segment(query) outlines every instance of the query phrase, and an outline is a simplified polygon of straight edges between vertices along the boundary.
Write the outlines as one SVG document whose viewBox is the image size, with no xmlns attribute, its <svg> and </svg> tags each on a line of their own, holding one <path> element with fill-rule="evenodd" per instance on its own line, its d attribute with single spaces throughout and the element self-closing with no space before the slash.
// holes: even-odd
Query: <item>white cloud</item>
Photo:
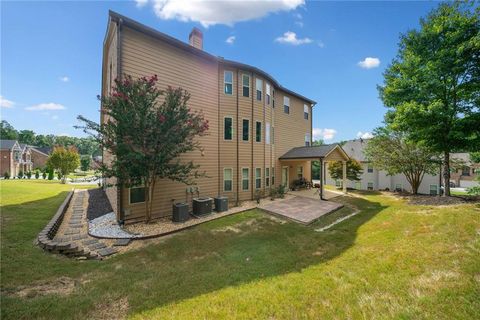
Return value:
<svg viewBox="0 0 480 320">
<path fill-rule="evenodd" d="M 28 107 L 26 107 L 25 110 L 31 111 L 35 111 L 54 110 L 60 110 L 67 109 L 63 105 L 55 103 L 43 103 L 35 105 Z"/>
<path fill-rule="evenodd" d="M 312 40 L 309 38 L 305 38 L 301 39 L 297 38 L 297 36 L 295 32 L 288 31 L 283 34 L 283 36 L 276 38 L 275 41 L 284 44 L 299 45 L 312 43 Z"/>
<path fill-rule="evenodd" d="M 380 59 L 372 57 L 367 57 L 362 61 L 358 62 L 358 66 L 365 69 L 375 68 L 379 66 L 380 64 Z"/>
<path fill-rule="evenodd" d="M 373 134 L 370 132 L 365 132 L 359 131 L 357 134 L 357 138 L 366 139 L 368 139 L 373 138 Z"/>
<path fill-rule="evenodd" d="M 320 39 L 317 43 L 320 48 L 324 48 L 325 46 L 325 45 Z"/>
<path fill-rule="evenodd" d="M 59 117 L 58 115 L 53 115 L 52 118 L 52 120 L 56 120 L 60 118 Z"/>
<path fill-rule="evenodd" d="M 153 0 L 154 13 L 160 18 L 164 20 L 170 20 L 175 19 L 185 22 L 192 21 L 201 23 L 205 28 L 217 24 L 222 24 L 232 26 L 234 23 L 244 21 L 261 18 L 271 13 L 294 10 L 306 2 L 303 0 L 289 0 L 267 1 L 253 1 L 235 0 L 231 1 L 223 0 L 219 1 L 203 0 Z"/>
<path fill-rule="evenodd" d="M 0 107 L 5 108 L 14 108 L 12 107 L 16 104 L 14 102 L 6 99 L 2 96 L 0 94 Z"/>
<path fill-rule="evenodd" d="M 302 21 L 295 21 L 295 25 L 299 26 L 301 29 L 304 25 L 304 23 Z"/>
<path fill-rule="evenodd" d="M 70 80 L 68 76 L 62 76 L 64 77 L 60 77 L 59 80 L 63 82 L 69 82 L 69 80 Z"/>
<path fill-rule="evenodd" d="M 313 139 L 316 140 L 322 139 L 323 140 L 330 140 L 334 138 L 337 132 L 335 129 L 323 128 L 313 128 Z"/>
<path fill-rule="evenodd" d="M 148 0 L 135 0 L 136 4 L 137 7 L 140 8 L 144 7 L 148 2 Z"/>
<path fill-rule="evenodd" d="M 231 44 L 233 44 L 235 42 L 236 38 L 235 36 L 230 36 L 226 39 L 226 43 Z"/>
</svg>

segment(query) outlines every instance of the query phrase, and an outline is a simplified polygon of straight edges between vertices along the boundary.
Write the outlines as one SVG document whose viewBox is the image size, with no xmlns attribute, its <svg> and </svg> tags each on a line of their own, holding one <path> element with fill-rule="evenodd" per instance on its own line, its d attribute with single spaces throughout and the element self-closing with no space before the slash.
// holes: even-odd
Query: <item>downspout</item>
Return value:
<svg viewBox="0 0 480 320">
<path fill-rule="evenodd" d="M 320 168 L 320 200 L 324 200 L 323 195 L 323 184 L 324 186 L 323 177 L 323 158 L 319 158 Z"/>
<path fill-rule="evenodd" d="M 217 77 L 218 99 L 218 113 L 217 111 L 218 117 L 218 135 L 217 160 L 217 177 L 218 175 L 217 183 L 218 193 L 220 196 L 221 192 L 221 171 L 220 167 L 221 165 L 220 158 L 221 134 L 222 134 L 221 130 L 221 126 L 220 105 L 220 91 L 225 89 L 220 87 L 221 83 L 220 79 L 221 75 L 220 65 L 217 61 Z"/>
<path fill-rule="evenodd" d="M 123 19 L 120 18 L 117 23 L 117 79 L 121 79 L 122 69 L 121 60 L 122 62 L 121 56 L 121 52 L 122 38 L 121 33 L 122 29 Z M 120 217 L 119 221 L 122 226 L 125 220 L 125 214 L 123 206 L 123 181 L 119 180 L 118 183 L 119 187 L 117 187 L 117 196 L 119 200 L 117 207 Z"/>
<path fill-rule="evenodd" d="M 236 171 L 236 184 L 237 188 L 236 197 L 236 206 L 240 205 L 239 204 L 239 151 L 239 138 L 240 140 L 239 133 L 239 89 L 240 85 L 239 78 L 239 69 L 236 70 L 237 74 L 237 81 L 236 86 L 237 84 L 236 93 L 236 123 L 237 121 L 236 130 L 236 140 L 237 144 L 236 149 L 237 166 Z"/>
</svg>

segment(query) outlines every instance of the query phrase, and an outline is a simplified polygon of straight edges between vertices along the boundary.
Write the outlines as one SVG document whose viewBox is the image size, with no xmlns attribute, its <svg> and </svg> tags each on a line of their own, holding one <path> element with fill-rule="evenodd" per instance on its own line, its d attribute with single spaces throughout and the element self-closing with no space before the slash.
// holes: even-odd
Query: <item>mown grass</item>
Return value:
<svg viewBox="0 0 480 320">
<path fill-rule="evenodd" d="M 56 319 L 103 317 L 202 319 L 220 319 L 224 318 L 259 319 L 326 318 L 473 319 L 478 317 L 480 289 L 480 205 L 474 204 L 438 208 L 408 205 L 392 197 L 363 193 L 365 199 L 341 197 L 360 209 L 361 213 L 324 232 L 314 232 L 315 226 L 304 226 L 288 221 L 282 221 L 255 210 L 216 220 L 161 240 L 152 241 L 151 245 L 102 261 L 75 261 L 45 253 L 33 245 L 33 240 L 64 198 L 66 190 L 59 183 L 53 189 L 46 185 L 28 186 L 2 181 L 2 247 L 1 258 L 2 318 L 9 319 L 45 318 Z M 53 280 L 60 275 L 82 280 L 70 295 L 35 295 L 22 299 L 12 294 L 20 287 Z M 17 195 L 28 189 L 28 194 Z"/>
</svg>

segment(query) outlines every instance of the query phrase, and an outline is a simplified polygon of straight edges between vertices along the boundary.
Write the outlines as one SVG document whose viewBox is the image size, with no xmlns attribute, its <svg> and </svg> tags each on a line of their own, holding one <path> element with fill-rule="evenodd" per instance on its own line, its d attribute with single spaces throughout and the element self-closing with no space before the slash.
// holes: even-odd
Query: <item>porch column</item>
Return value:
<svg viewBox="0 0 480 320">
<path fill-rule="evenodd" d="M 319 179 L 320 177 L 320 186 L 319 188 L 320 200 L 323 200 L 323 178 L 324 180 L 323 173 L 323 159 L 321 158 L 319 158 L 320 174 Z"/>
<path fill-rule="evenodd" d="M 347 193 L 347 163 L 346 161 L 342 161 L 343 167 L 343 184 L 342 182 L 343 189 L 343 193 Z"/>
</svg>

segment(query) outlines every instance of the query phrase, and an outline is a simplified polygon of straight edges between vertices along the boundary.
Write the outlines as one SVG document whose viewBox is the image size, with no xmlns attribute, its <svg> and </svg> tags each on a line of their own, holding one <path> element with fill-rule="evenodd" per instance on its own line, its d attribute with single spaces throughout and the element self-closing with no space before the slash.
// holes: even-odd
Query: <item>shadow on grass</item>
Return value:
<svg viewBox="0 0 480 320">
<path fill-rule="evenodd" d="M 362 212 L 325 232 L 315 232 L 314 227 L 301 225 L 293 222 L 280 220 L 258 210 L 253 210 L 212 221 L 163 239 L 149 240 L 152 244 L 111 258 L 102 262 L 71 260 L 44 253 L 33 245 L 32 241 L 53 213 L 40 212 L 47 208 L 45 202 L 60 204 L 64 197 L 59 195 L 28 204 L 39 208 L 37 212 L 31 212 L 12 207 L 7 209 L 8 215 L 21 211 L 22 219 L 6 225 L 7 235 L 2 234 L 2 278 L 13 277 L 8 284 L 24 283 L 27 278 L 33 280 L 63 276 L 88 277 L 91 281 L 82 285 L 73 294 L 63 297 L 52 295 L 21 299 L 10 296 L 2 301 L 3 318 L 70 318 L 91 316 L 98 307 L 119 308 L 118 301 L 128 301 L 130 315 L 219 290 L 289 273 L 298 272 L 309 266 L 326 262 L 338 256 L 354 245 L 358 229 L 385 208 L 379 203 L 357 198 L 350 198 Z M 16 248 L 21 248 L 21 255 L 15 255 Z M 22 235 L 12 236 L 20 231 Z"/>
</svg>

